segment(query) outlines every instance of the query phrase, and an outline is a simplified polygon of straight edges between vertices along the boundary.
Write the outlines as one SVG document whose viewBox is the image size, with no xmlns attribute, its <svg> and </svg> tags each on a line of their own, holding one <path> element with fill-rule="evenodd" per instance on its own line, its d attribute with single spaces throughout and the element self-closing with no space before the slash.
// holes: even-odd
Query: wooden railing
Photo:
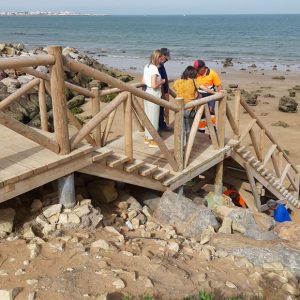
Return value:
<svg viewBox="0 0 300 300">
<path fill-rule="evenodd" d="M 234 134 L 234 138 L 237 142 L 236 146 L 240 147 L 244 145 L 251 145 L 253 151 L 249 151 L 243 154 L 243 157 L 260 172 L 272 183 L 276 183 L 279 186 L 287 181 L 290 186 L 294 191 L 294 195 L 298 200 L 299 193 L 300 173 L 296 166 L 291 162 L 284 150 L 280 146 L 270 132 L 259 118 L 255 114 L 253 111 L 241 97 L 240 91 L 236 91 L 234 105 L 234 115 L 227 103 L 226 113 L 231 128 Z M 242 107 L 250 118 L 247 127 L 243 129 L 243 131 L 240 130 L 240 111 Z"/>
</svg>

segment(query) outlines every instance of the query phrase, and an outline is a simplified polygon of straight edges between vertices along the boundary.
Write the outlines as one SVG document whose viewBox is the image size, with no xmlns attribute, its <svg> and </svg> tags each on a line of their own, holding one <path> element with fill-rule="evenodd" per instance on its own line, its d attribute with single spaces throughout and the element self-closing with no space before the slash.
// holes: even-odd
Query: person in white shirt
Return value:
<svg viewBox="0 0 300 300">
<path fill-rule="evenodd" d="M 143 82 L 146 86 L 146 92 L 161 99 L 161 87 L 165 82 L 164 78 L 163 81 L 160 76 L 158 69 L 161 64 L 165 58 L 160 50 L 156 50 L 152 52 L 149 63 L 145 66 L 143 76 Z M 149 101 L 145 100 L 144 103 L 144 109 L 147 116 L 156 130 L 158 131 L 159 121 L 160 106 Z M 146 128 L 145 130 L 145 135 L 144 142 L 150 146 L 148 147 L 158 147 L 155 141 L 154 143 L 152 136 Z"/>
</svg>

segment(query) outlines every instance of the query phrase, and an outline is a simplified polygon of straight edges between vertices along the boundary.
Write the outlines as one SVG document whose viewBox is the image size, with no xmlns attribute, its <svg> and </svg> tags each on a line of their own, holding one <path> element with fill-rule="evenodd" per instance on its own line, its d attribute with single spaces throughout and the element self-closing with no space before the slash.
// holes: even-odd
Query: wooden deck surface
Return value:
<svg viewBox="0 0 300 300">
<path fill-rule="evenodd" d="M 0 152 L 0 203 L 70 173 L 83 170 L 87 173 L 103 177 L 148 187 L 163 191 L 168 187 L 174 189 L 183 184 L 192 178 L 200 174 L 226 157 L 230 151 L 230 147 L 226 147 L 220 150 L 214 150 L 209 139 L 208 135 L 198 134 L 191 155 L 188 167 L 181 172 L 174 172 L 158 148 L 151 148 L 143 142 L 143 133 L 137 131 L 133 135 L 133 139 L 134 159 L 152 165 L 157 166 L 160 173 L 150 172 L 144 171 L 144 173 L 138 172 L 131 172 L 125 171 L 126 162 L 122 163 L 117 166 L 111 167 L 109 161 L 110 157 L 106 157 L 102 160 L 93 162 L 93 158 L 103 147 L 98 150 L 87 144 L 83 144 L 69 155 L 58 155 L 45 148 L 5 127 L 0 125 L 0 139 L 1 143 Z M 124 136 L 109 142 L 105 148 L 112 150 L 112 154 L 120 155 L 124 155 Z M 162 137 L 171 153 L 173 153 L 174 143 L 174 136 L 170 133 L 164 133 Z M 165 171 L 170 169 L 170 173 Z"/>
</svg>

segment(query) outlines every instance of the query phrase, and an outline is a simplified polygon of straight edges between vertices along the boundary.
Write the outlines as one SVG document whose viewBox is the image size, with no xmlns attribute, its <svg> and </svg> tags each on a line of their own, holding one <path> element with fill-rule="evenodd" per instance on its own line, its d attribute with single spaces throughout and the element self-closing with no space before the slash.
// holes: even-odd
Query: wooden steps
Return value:
<svg viewBox="0 0 300 300">
<path fill-rule="evenodd" d="M 292 205 L 297 208 L 300 208 L 300 203 L 288 190 L 282 183 L 282 178 L 277 178 L 276 171 L 272 171 L 265 167 L 266 162 L 266 158 L 263 163 L 261 162 L 244 146 L 240 146 L 235 149 L 235 151 L 244 162 L 248 164 L 258 173 L 263 177 L 266 182 L 260 182 L 268 189 L 268 184 L 274 188 L 281 194 L 282 198 L 289 202 Z M 276 145 L 273 145 L 272 150 L 276 149 Z"/>
</svg>

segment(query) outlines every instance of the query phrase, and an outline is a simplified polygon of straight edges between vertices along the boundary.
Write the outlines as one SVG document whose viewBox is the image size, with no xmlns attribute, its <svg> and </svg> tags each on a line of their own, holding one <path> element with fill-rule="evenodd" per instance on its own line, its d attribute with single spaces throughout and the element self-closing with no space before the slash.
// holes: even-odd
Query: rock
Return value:
<svg viewBox="0 0 300 300">
<path fill-rule="evenodd" d="M 97 180 L 90 182 L 87 187 L 88 191 L 90 194 L 93 200 L 97 202 L 106 204 L 114 201 L 117 199 L 118 195 L 117 191 L 115 187 L 115 182 L 110 180 L 102 179 L 97 179 Z"/>
<path fill-rule="evenodd" d="M 67 102 L 67 106 L 69 109 L 73 109 L 74 108 L 79 107 L 85 103 L 85 97 L 83 95 L 79 95 L 72 98 L 72 99 Z"/>
<path fill-rule="evenodd" d="M 252 64 L 248 67 L 253 68 L 257 68 L 257 65 L 253 63 L 254 64 Z"/>
<path fill-rule="evenodd" d="M 30 251 L 30 258 L 33 259 L 39 255 L 41 247 L 40 249 L 40 246 L 38 244 L 32 243 L 33 244 L 28 244 L 27 247 Z"/>
<path fill-rule="evenodd" d="M 273 271 L 277 272 L 279 271 L 283 271 L 284 267 L 282 264 L 283 263 L 277 262 L 273 262 L 271 263 L 264 263 L 262 266 L 264 270 L 269 271 Z"/>
<path fill-rule="evenodd" d="M 277 80 L 285 80 L 285 76 L 273 76 L 272 79 Z"/>
<path fill-rule="evenodd" d="M 277 122 L 270 124 L 273 126 L 286 128 L 290 126 L 285 122 L 281 121 L 277 121 Z"/>
<path fill-rule="evenodd" d="M 256 106 L 258 103 L 258 94 L 257 94 L 254 92 L 249 93 L 245 91 L 244 92 L 243 94 L 242 92 L 242 96 L 248 105 L 252 106 Z"/>
<path fill-rule="evenodd" d="M 26 84 L 30 82 L 34 77 L 30 75 L 21 75 L 23 76 L 18 76 L 18 79 L 17 79 L 19 82 L 21 86 Z"/>
<path fill-rule="evenodd" d="M 258 225 L 260 229 L 268 231 L 274 228 L 276 223 L 273 217 L 270 216 L 264 213 L 254 212 L 252 213 L 256 224 Z"/>
<path fill-rule="evenodd" d="M 121 279 L 119 279 L 115 281 L 112 283 L 114 285 L 116 289 L 122 289 L 126 287 L 125 282 Z"/>
<path fill-rule="evenodd" d="M 234 89 L 238 88 L 238 84 L 229 84 L 228 87 L 230 88 L 234 88 Z"/>
<path fill-rule="evenodd" d="M 200 240 L 200 244 L 203 245 L 209 242 L 210 239 L 213 234 L 215 234 L 215 231 L 213 227 L 209 225 L 207 228 L 202 231 Z"/>
<path fill-rule="evenodd" d="M 34 199 L 31 205 L 31 209 L 30 207 L 31 212 L 36 212 L 40 210 L 41 208 L 42 210 L 43 205 L 42 201 L 39 199 Z"/>
<path fill-rule="evenodd" d="M 68 222 L 68 215 L 63 213 L 59 215 L 58 225 L 59 224 L 67 224 Z"/>
<path fill-rule="evenodd" d="M 103 293 L 105 294 L 98 295 L 96 296 L 95 300 L 108 300 L 108 293 Z"/>
<path fill-rule="evenodd" d="M 36 295 L 36 292 L 32 292 L 28 294 L 27 300 L 34 300 Z"/>
<path fill-rule="evenodd" d="M 124 201 L 129 205 L 129 209 L 131 209 L 142 210 L 142 206 L 134 197 L 123 191 L 119 192 L 118 201 Z"/>
<path fill-rule="evenodd" d="M 134 229 L 138 229 L 140 225 L 140 220 L 137 218 L 133 218 L 131 221 L 132 225 Z"/>
<path fill-rule="evenodd" d="M 146 216 L 142 213 L 141 213 L 137 215 L 136 218 L 137 219 L 138 219 L 140 224 L 142 225 L 146 224 L 147 220 Z"/>
<path fill-rule="evenodd" d="M 291 90 L 289 92 L 289 96 L 292 97 L 296 97 L 296 92 Z"/>
<path fill-rule="evenodd" d="M 18 276 L 26 274 L 26 273 L 23 269 L 19 269 L 15 272 L 15 276 Z"/>
<path fill-rule="evenodd" d="M 219 228 L 218 233 L 231 234 L 232 232 L 232 219 L 230 217 L 226 217 L 223 219 L 222 226 Z"/>
<path fill-rule="evenodd" d="M 25 223 L 23 227 L 23 238 L 30 240 L 36 237 L 36 236 L 33 231 L 31 226 L 29 225 L 31 224 Z"/>
<path fill-rule="evenodd" d="M 296 222 L 286 222 L 282 223 L 277 223 L 274 229 L 274 232 L 282 239 L 290 241 L 293 244 L 297 247 L 300 248 L 300 243 L 299 239 L 300 231 L 300 223 Z"/>
<path fill-rule="evenodd" d="M 229 288 L 234 289 L 236 289 L 237 288 L 235 284 L 229 281 L 226 281 L 225 285 Z"/>
<path fill-rule="evenodd" d="M 51 224 L 57 224 L 58 223 L 60 214 L 58 213 L 56 214 L 55 214 L 48 218 L 48 220 L 50 223 Z"/>
<path fill-rule="evenodd" d="M 26 282 L 28 285 L 34 285 L 38 283 L 38 280 L 36 279 L 27 279 Z"/>
<path fill-rule="evenodd" d="M 20 83 L 17 79 L 13 79 L 9 77 L 5 78 L 0 81 L 7 86 L 7 91 L 8 93 L 12 93 L 16 91 L 16 90 L 20 88 Z"/>
<path fill-rule="evenodd" d="M 47 74 L 48 72 L 48 68 L 45 66 L 38 66 L 36 69 L 37 71 L 43 73 L 43 74 Z"/>
<path fill-rule="evenodd" d="M 0 270 L 0 276 L 8 276 L 8 274 L 6 270 Z"/>
<path fill-rule="evenodd" d="M 80 224 L 80 219 L 77 214 L 73 213 L 69 213 L 71 214 L 68 214 L 68 223 L 79 224 Z"/>
<path fill-rule="evenodd" d="M 231 58 L 225 58 L 224 62 L 223 63 L 223 67 L 226 67 L 233 66 L 232 60 L 234 59 Z"/>
<path fill-rule="evenodd" d="M 123 235 L 113 227 L 111 226 L 107 226 L 106 225 L 105 230 L 117 236 L 118 241 L 124 243 L 125 239 Z"/>
<path fill-rule="evenodd" d="M 0 299 L 3 300 L 14 300 L 17 295 L 21 292 L 22 288 L 15 288 L 13 289 L 6 289 L 0 290 Z"/>
<path fill-rule="evenodd" d="M 293 90 L 300 91 L 300 85 L 297 85 L 293 87 Z"/>
<path fill-rule="evenodd" d="M 264 97 L 267 98 L 275 98 L 275 96 L 269 93 L 267 94 L 265 94 Z M 270 104 L 268 102 L 264 104 Z"/>
<path fill-rule="evenodd" d="M 145 276 L 139 276 L 138 280 L 142 282 L 143 282 L 144 286 L 147 288 L 152 288 L 154 287 L 153 283 L 150 278 L 149 278 Z"/>
<path fill-rule="evenodd" d="M 285 291 L 294 296 L 298 296 L 300 295 L 300 291 L 299 287 L 297 288 L 296 288 L 290 284 L 289 283 L 285 283 L 281 288 L 284 292 Z"/>
<path fill-rule="evenodd" d="M 135 210 L 132 210 L 128 212 L 128 218 L 131 220 L 137 216 L 138 214 L 139 213 Z"/>
<path fill-rule="evenodd" d="M 219 225 L 214 215 L 210 209 L 200 207 L 187 198 L 168 191 L 164 193 L 154 211 L 154 215 L 161 223 L 166 224 L 174 225 L 176 228 L 178 233 L 188 237 L 193 237 L 197 239 L 200 239 L 202 231 L 206 229 L 210 224 L 214 229 L 218 229 Z"/>
<path fill-rule="evenodd" d="M 0 231 L 2 232 L 11 233 L 13 228 L 13 224 L 15 215 L 15 210 L 11 208 L 6 208 L 8 209 L 1 209 L 0 212 Z"/>
<path fill-rule="evenodd" d="M 53 241 L 47 244 L 49 245 L 49 247 L 53 250 L 51 251 L 55 253 L 58 252 L 63 252 L 65 247 L 65 242 L 63 241 Z"/>
<path fill-rule="evenodd" d="M 7 92 L 7 86 L 3 83 L 0 81 L 0 94 L 1 96 L 3 94 L 4 99 L 6 96 L 5 95 Z M 1 73 L 0 75 L 0 79 L 1 81 Z"/>
<path fill-rule="evenodd" d="M 62 204 L 54 204 L 56 205 L 52 205 L 44 208 L 43 210 L 43 214 L 46 218 L 50 218 L 52 216 L 60 213 L 62 208 Z"/>
<path fill-rule="evenodd" d="M 110 250 L 111 248 L 110 244 L 104 240 L 100 239 L 96 241 L 91 244 L 91 247 L 94 248 L 99 248 L 105 250 Z"/>
<path fill-rule="evenodd" d="M 283 276 L 280 275 L 274 272 L 270 272 L 266 274 L 263 276 L 271 280 L 272 281 L 277 281 L 283 284 L 286 283 L 288 283 L 288 279 Z"/>
<path fill-rule="evenodd" d="M 178 243 L 174 242 L 169 242 L 168 245 L 168 249 L 173 252 L 178 253 L 180 248 Z"/>
<path fill-rule="evenodd" d="M 45 225 L 49 225 L 49 224 L 48 220 L 43 216 L 45 215 L 40 214 L 42 215 L 37 216 L 36 218 L 36 222 L 42 226 L 43 227 L 47 226 Z"/>
<path fill-rule="evenodd" d="M 298 108 L 298 103 L 292 98 L 285 96 L 283 96 L 279 101 L 279 110 L 285 112 L 292 113 L 296 113 L 298 111 L 297 106 Z"/>
</svg>

